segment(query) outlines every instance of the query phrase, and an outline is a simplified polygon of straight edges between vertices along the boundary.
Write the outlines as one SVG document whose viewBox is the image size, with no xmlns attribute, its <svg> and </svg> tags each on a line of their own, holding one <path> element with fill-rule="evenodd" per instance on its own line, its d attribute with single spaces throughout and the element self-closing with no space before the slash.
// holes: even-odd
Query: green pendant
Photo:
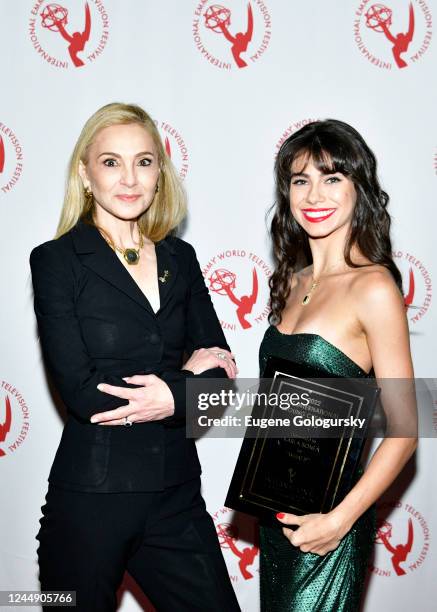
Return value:
<svg viewBox="0 0 437 612">
<path fill-rule="evenodd" d="M 139 259 L 139 251 L 135 249 L 130 248 L 126 249 L 125 249 L 123 254 L 124 258 L 130 266 L 131 265 L 135 265 L 138 263 Z"/>
</svg>

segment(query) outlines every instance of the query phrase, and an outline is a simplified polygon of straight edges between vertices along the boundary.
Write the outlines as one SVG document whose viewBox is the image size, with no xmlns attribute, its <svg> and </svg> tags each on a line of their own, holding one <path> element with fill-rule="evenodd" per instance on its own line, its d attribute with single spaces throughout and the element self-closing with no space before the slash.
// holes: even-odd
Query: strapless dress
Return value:
<svg viewBox="0 0 437 612">
<path fill-rule="evenodd" d="M 262 612 L 358 612 L 365 582 L 368 563 L 373 547 L 376 531 L 376 508 L 372 506 L 359 518 L 334 551 L 322 556 L 312 553 L 304 553 L 290 543 L 279 528 L 268 526 L 260 526 L 260 583 Z M 276 327 L 270 326 L 267 330 L 260 347 L 260 373 L 264 372 L 268 356 L 275 356 L 311 366 L 329 376 L 364 378 L 373 376 L 373 372 L 367 373 L 342 351 L 319 335 L 308 333 L 285 334 L 278 331 Z"/>
</svg>

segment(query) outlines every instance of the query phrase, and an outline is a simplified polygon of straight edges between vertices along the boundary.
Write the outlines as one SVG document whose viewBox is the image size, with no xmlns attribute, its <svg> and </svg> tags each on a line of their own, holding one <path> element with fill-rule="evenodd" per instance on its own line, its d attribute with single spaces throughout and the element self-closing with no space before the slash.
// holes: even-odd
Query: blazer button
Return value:
<svg viewBox="0 0 437 612">
<path fill-rule="evenodd" d="M 154 345 L 159 344 L 161 340 L 161 337 L 156 333 L 152 333 L 149 338 L 149 342 Z"/>
</svg>

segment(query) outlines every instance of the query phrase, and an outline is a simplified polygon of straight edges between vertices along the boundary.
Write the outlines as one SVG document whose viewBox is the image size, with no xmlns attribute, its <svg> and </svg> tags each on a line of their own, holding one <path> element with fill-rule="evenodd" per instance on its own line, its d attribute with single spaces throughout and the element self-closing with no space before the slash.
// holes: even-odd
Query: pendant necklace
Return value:
<svg viewBox="0 0 437 612">
<path fill-rule="evenodd" d="M 315 280 L 313 275 L 313 279 L 310 290 L 309 291 L 304 297 L 301 303 L 302 305 L 306 305 L 310 302 L 312 294 L 315 289 L 319 283 L 319 281 Z"/>
<path fill-rule="evenodd" d="M 126 262 L 130 265 L 134 265 L 138 264 L 140 257 L 140 251 L 144 245 L 144 241 L 142 233 L 140 228 L 138 225 L 139 239 L 139 249 L 132 248 L 128 248 L 124 249 L 116 245 L 109 237 L 103 229 L 99 228 L 102 233 L 102 236 L 111 247 L 115 251 L 117 251 L 122 254 Z"/>
<path fill-rule="evenodd" d="M 312 283 L 310 289 L 307 294 L 306 294 L 302 300 L 301 304 L 305 306 L 305 305 L 309 304 L 311 300 L 312 294 L 320 282 L 320 278 L 316 280 L 314 277 L 314 273 L 312 276 Z M 332 267 L 328 270 L 328 271 L 332 271 Z"/>
</svg>

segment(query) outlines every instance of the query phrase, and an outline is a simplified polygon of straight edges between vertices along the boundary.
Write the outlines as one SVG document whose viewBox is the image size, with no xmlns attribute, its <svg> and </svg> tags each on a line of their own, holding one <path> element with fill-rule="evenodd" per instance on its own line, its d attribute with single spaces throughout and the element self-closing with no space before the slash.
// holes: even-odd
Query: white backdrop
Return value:
<svg viewBox="0 0 437 612">
<path fill-rule="evenodd" d="M 0 452 L 1 488 L 0 589 L 38 589 L 35 538 L 49 470 L 63 425 L 49 397 L 35 330 L 28 259 L 31 248 L 53 236 L 60 212 L 67 161 L 83 123 L 98 107 L 113 100 L 139 103 L 156 119 L 173 160 L 185 181 L 191 211 L 182 237 L 194 244 L 229 343 L 237 355 L 241 376 L 256 376 L 258 347 L 266 326 L 267 280 L 271 265 L 264 215 L 272 201 L 273 161 L 281 140 L 310 119 L 333 117 L 349 122 L 360 131 L 378 156 L 382 183 L 391 196 L 396 261 L 404 272 L 406 291 L 414 278 L 412 305 L 408 311 L 416 376 L 435 377 L 434 346 L 435 318 L 431 284 L 434 276 L 435 206 L 437 187 L 436 46 L 433 40 L 433 16 L 437 14 L 436 0 L 403 0 L 387 0 L 389 4 L 373 6 L 371 0 L 287 2 L 283 0 L 223 0 L 226 6 L 218 7 L 210 0 L 89 0 L 90 30 L 86 28 L 85 0 L 59 0 L 60 6 L 44 0 L 0 0 L 1 94 L 0 111 L 0 199 L 2 226 L 2 283 L 0 425 Z M 414 544 L 404 563 L 405 575 L 396 575 L 389 551 L 379 537 L 375 545 L 375 558 L 370 568 L 364 611 L 434 610 L 437 591 L 435 568 L 437 553 L 433 539 L 436 529 L 435 440 L 424 440 L 397 487 L 386 496 L 384 531 L 392 545 L 406 543 L 409 517 L 413 522 Z M 206 501 L 218 529 L 229 571 L 243 611 L 256 612 L 258 605 L 258 555 L 251 542 L 254 526 L 244 521 L 232 541 L 224 536 L 231 514 L 222 505 L 240 441 L 206 440 L 199 442 Z M 251 294 L 253 268 L 261 288 L 248 320 L 251 326 L 243 330 L 228 297 L 213 283 L 218 268 L 235 274 L 237 296 Z M 121 594 L 123 612 L 140 610 L 146 604 L 128 579 Z M 75 31 L 84 49 L 75 55 L 67 39 Z M 240 32 L 234 58 L 229 38 Z M 7 426 L 8 404 L 11 409 L 11 424 Z M 251 29 L 248 6 L 254 19 Z"/>
</svg>

